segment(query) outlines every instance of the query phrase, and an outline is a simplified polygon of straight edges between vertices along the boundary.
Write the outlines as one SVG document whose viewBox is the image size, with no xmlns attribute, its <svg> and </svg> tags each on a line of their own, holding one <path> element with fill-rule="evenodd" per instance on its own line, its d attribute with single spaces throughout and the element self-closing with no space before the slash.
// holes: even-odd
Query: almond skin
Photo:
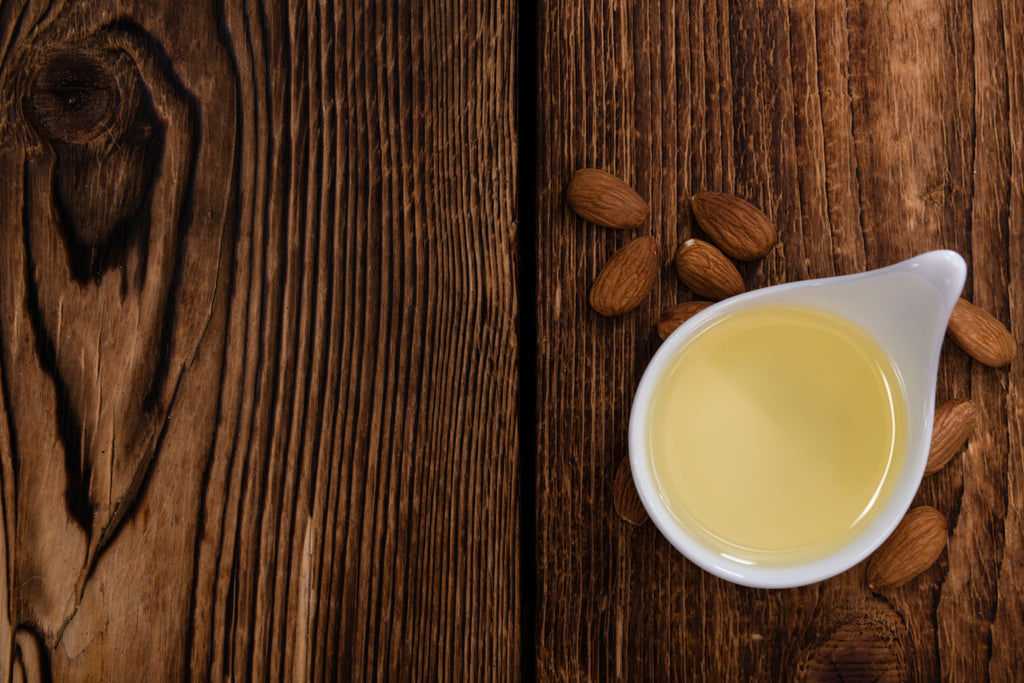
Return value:
<svg viewBox="0 0 1024 683">
<path fill-rule="evenodd" d="M 680 246 L 675 256 L 674 264 L 677 275 L 683 283 L 699 296 L 716 301 L 743 293 L 745 289 L 742 277 L 733 263 L 718 249 L 709 243 L 696 239 L 689 239 Z"/>
<path fill-rule="evenodd" d="M 630 242 L 614 253 L 599 273 L 590 291 L 589 299 L 591 307 L 598 313 L 607 317 L 615 317 L 626 313 L 636 308 L 649 295 L 659 271 L 659 257 L 657 243 L 652 236 L 642 236 Z"/>
<path fill-rule="evenodd" d="M 919 506 L 909 511 L 892 534 L 869 558 L 866 573 L 869 588 L 878 591 L 888 590 L 905 584 L 926 570 L 938 559 L 946 545 L 948 536 L 946 520 L 938 510 L 929 506 Z"/>
<path fill-rule="evenodd" d="M 712 305 L 715 302 L 705 301 L 691 301 L 678 304 L 663 311 L 656 326 L 657 332 L 660 338 L 664 340 L 674 331 L 687 320 L 701 311 Z"/>
<path fill-rule="evenodd" d="M 754 205 L 742 199 L 728 194 L 713 192 L 702 192 L 692 196 L 691 203 L 694 216 L 702 229 L 724 253 L 739 260 L 748 261 L 763 258 L 778 241 L 776 228 L 764 213 Z"/>
<path fill-rule="evenodd" d="M 604 227 L 619 229 L 634 229 L 640 226 L 648 215 L 649 205 L 628 185 L 620 179 L 604 171 L 586 168 L 577 170 L 570 181 L 566 193 L 567 201 L 574 212 L 584 219 Z"/>
<path fill-rule="evenodd" d="M 943 468 L 962 448 L 975 429 L 977 414 L 975 405 L 970 399 L 957 399 L 946 402 L 936 409 L 930 450 L 925 470 L 925 475 L 933 474 Z"/>
<path fill-rule="evenodd" d="M 1005 326 L 983 309 L 961 298 L 954 307 L 947 329 L 948 336 L 963 350 L 974 359 L 991 367 L 1001 367 L 1010 363 L 1016 354 L 1017 343 Z"/>
<path fill-rule="evenodd" d="M 616 511 L 621 518 L 633 525 L 639 526 L 645 523 L 649 518 L 635 487 L 631 472 L 628 458 L 623 458 L 618 465 L 613 485 L 613 502 Z"/>
</svg>

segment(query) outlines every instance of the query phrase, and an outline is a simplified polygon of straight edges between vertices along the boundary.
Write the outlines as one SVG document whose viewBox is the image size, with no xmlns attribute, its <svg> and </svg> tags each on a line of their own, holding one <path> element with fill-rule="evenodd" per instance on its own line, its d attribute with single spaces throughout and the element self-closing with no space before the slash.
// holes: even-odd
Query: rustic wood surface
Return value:
<svg viewBox="0 0 1024 683">
<path fill-rule="evenodd" d="M 780 227 L 781 243 L 764 261 L 740 266 L 747 287 L 861 271 L 938 247 L 957 249 L 971 266 L 965 293 L 1024 338 L 1024 11 L 1017 0 L 775 3 L 589 1 L 393 3 L 48 2 L 0 0 L 0 548 L 0 676 L 13 680 L 733 680 L 737 679 L 1018 680 L 1024 673 L 1024 361 L 993 371 L 945 348 L 937 399 L 970 397 L 979 407 L 979 429 L 966 451 L 923 484 L 917 500 L 946 514 L 952 534 L 941 560 L 914 583 L 878 596 L 866 590 L 862 566 L 816 586 L 786 591 L 749 590 L 723 582 L 688 564 L 648 523 L 634 526 L 617 517 L 613 482 L 625 452 L 631 393 L 659 341 L 653 326 L 662 308 L 692 298 L 670 270 L 675 245 L 696 235 L 685 199 L 700 189 L 734 192 L 764 207 Z M 587 290 L 603 260 L 635 234 L 655 235 L 665 269 L 650 300 L 622 320 L 603 320 L 587 308 Z M 563 192 L 573 168 L 595 166 L 622 176 L 651 202 L 651 216 L 633 235 L 588 226 L 566 209 Z"/>
<path fill-rule="evenodd" d="M 980 409 L 979 430 L 966 452 L 923 484 L 916 501 L 936 506 L 949 518 L 949 549 L 927 573 L 907 586 L 878 596 L 865 589 L 863 565 L 812 587 L 782 591 L 746 589 L 721 581 L 684 560 L 649 524 L 636 528 L 615 515 L 612 481 L 626 449 L 626 426 L 632 393 L 658 342 L 653 327 L 662 308 L 693 297 L 673 276 L 669 262 L 679 242 L 699 234 L 685 199 L 701 189 L 733 192 L 763 207 L 779 226 L 782 243 L 763 261 L 740 266 L 748 288 L 872 269 L 939 246 L 958 250 L 970 265 L 965 294 L 1024 337 L 1024 5 L 1014 0 L 871 3 L 824 0 L 763 3 L 547 0 L 538 8 L 538 118 L 537 361 L 537 667 L 542 680 L 787 680 L 795 678 L 858 680 L 1020 680 L 1024 672 L 1024 359 L 1001 371 L 982 367 L 951 346 L 943 352 L 937 399 L 971 397 Z M 588 309 L 586 291 L 603 261 L 634 234 L 653 234 L 661 242 L 665 272 L 648 303 L 622 319 L 605 320 Z M 589 226 L 566 209 L 563 192 L 573 169 L 598 167 L 624 178 L 651 202 L 646 225 L 632 235 Z"/>
<path fill-rule="evenodd" d="M 54 2 L 2 1 L 0 10 L 0 449 L 4 562 L 0 566 L 0 677 L 4 680 L 415 680 L 517 678 L 520 656 L 515 237 L 514 14 L 506 3 Z"/>
</svg>

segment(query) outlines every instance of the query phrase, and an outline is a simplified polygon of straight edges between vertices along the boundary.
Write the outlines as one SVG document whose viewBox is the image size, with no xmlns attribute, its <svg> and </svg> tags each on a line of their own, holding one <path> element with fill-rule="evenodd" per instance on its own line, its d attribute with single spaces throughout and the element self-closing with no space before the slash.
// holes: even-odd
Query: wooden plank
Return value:
<svg viewBox="0 0 1024 683">
<path fill-rule="evenodd" d="M 517 476 L 513 50 L 515 8 L 508 2 L 399 3 L 5 2 L 0 5 L 0 443 L 3 548 L 0 635 L 0 672 L 17 680 L 310 680 L 516 678 L 520 658 Z"/>
<path fill-rule="evenodd" d="M 547 0 L 539 8 L 539 125 L 537 283 L 539 441 L 537 468 L 538 567 L 537 652 L 540 678 L 562 680 L 778 680 L 794 678 L 1013 680 L 1024 668 L 1022 501 L 1023 362 L 1019 357 L 1008 371 L 982 368 L 951 347 L 943 352 L 937 399 L 970 396 L 983 413 L 977 436 L 949 468 L 923 482 L 917 501 L 937 506 L 951 522 L 949 550 L 925 575 L 906 587 L 877 596 L 866 589 L 862 565 L 818 585 L 783 591 L 752 590 L 721 581 L 684 560 L 650 524 L 636 529 L 615 516 L 611 481 L 626 451 L 626 429 L 632 393 L 658 342 L 652 330 L 661 308 L 692 297 L 666 267 L 679 242 L 698 233 L 684 199 L 700 189 L 733 192 L 760 204 L 780 227 L 781 245 L 761 262 L 741 266 L 748 288 L 875 268 L 939 246 L 958 250 L 970 264 L 966 294 L 1024 337 L 1024 170 L 1021 4 L 1005 0 L 974 2 L 845 3 L 832 0 L 757 3 Z M 623 177 L 651 202 L 650 218 L 639 232 L 659 239 L 666 268 L 648 303 L 627 317 L 605 321 L 587 308 L 586 293 L 601 264 L 632 236 L 587 225 L 567 209 L 562 192 L 574 168 L 599 167 Z"/>
</svg>

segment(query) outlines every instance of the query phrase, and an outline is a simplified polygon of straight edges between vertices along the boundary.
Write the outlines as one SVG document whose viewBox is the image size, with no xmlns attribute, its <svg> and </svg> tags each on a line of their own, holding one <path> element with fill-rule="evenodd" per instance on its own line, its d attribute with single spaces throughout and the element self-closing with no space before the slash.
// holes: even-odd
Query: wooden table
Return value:
<svg viewBox="0 0 1024 683">
<path fill-rule="evenodd" d="M 964 453 L 922 485 L 917 501 L 937 506 L 949 519 L 950 544 L 938 563 L 910 585 L 877 595 L 865 587 L 863 566 L 801 590 L 752 590 L 724 583 L 684 560 L 650 525 L 632 527 L 614 514 L 610 484 L 625 450 L 631 393 L 657 344 L 652 325 L 663 307 L 692 297 L 667 268 L 676 244 L 697 232 L 685 199 L 700 189 L 732 192 L 761 205 L 780 227 L 781 243 L 765 260 L 741 267 L 747 288 L 872 269 L 935 247 L 956 249 L 970 264 L 965 294 L 1024 338 L 1024 5 L 1015 0 L 880 3 L 604 2 L 253 2 L 47 3 L 4 0 L 0 6 L 0 516 L 0 670 L 19 680 L 733 680 L 737 679 L 1020 680 L 1024 673 L 1024 360 L 1000 371 L 982 367 L 951 346 L 943 351 L 937 399 L 969 397 L 980 406 L 980 427 Z M 630 236 L 583 223 L 566 208 L 563 189 L 574 168 L 601 167 L 627 180 L 651 203 L 641 231 L 658 239 L 666 268 L 648 302 L 627 317 L 606 321 L 589 310 L 585 294 L 599 267 Z"/>
</svg>

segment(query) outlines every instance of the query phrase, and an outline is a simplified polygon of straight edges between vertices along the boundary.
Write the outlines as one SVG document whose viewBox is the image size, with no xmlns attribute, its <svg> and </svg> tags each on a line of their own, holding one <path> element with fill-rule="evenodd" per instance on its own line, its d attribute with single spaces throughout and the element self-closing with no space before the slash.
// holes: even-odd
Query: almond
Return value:
<svg viewBox="0 0 1024 683">
<path fill-rule="evenodd" d="M 714 192 L 702 192 L 692 196 L 691 203 L 694 216 L 700 226 L 723 252 L 736 259 L 747 261 L 764 257 L 778 240 L 777 232 L 773 224 L 764 213 L 752 204 L 735 196 Z"/>
<path fill-rule="evenodd" d="M 645 523 L 649 517 L 637 492 L 632 477 L 628 458 L 623 458 L 618 465 L 613 485 L 613 501 L 615 509 L 621 518 L 633 525 L 639 526 Z"/>
<path fill-rule="evenodd" d="M 926 570 L 938 559 L 946 545 L 948 534 L 946 520 L 938 510 L 929 506 L 919 506 L 909 511 L 892 534 L 872 555 L 867 563 L 866 576 L 870 588 L 877 591 L 889 590 L 905 584 Z"/>
<path fill-rule="evenodd" d="M 1015 356 L 1017 344 L 1013 336 L 998 320 L 981 308 L 961 298 L 955 306 L 949 321 L 947 331 L 948 335 L 960 348 L 977 361 L 992 367 L 1001 367 L 1010 363 Z"/>
<path fill-rule="evenodd" d="M 576 171 L 571 179 L 566 192 L 567 201 L 574 212 L 584 219 L 601 226 L 619 229 L 634 229 L 642 224 L 648 213 L 648 205 L 633 189 L 620 179 L 604 171 L 585 168 Z"/>
<path fill-rule="evenodd" d="M 687 320 L 701 311 L 714 304 L 713 302 L 703 301 L 691 301 L 678 304 L 663 311 L 656 327 L 659 337 L 663 340 L 667 338 L 670 334 Z"/>
<path fill-rule="evenodd" d="M 954 455 L 959 452 L 974 430 L 976 422 L 976 406 L 970 399 L 958 399 L 947 402 L 936 408 L 930 450 L 925 470 L 925 475 L 933 474 L 945 466 Z"/>
<path fill-rule="evenodd" d="M 697 295 L 714 300 L 720 300 L 743 293 L 745 289 L 742 277 L 733 263 L 718 249 L 709 243 L 696 239 L 689 239 L 680 246 L 675 256 L 674 263 L 676 272 L 681 281 Z"/>
<path fill-rule="evenodd" d="M 616 317 L 634 309 L 648 296 L 655 281 L 659 268 L 658 245 L 652 236 L 642 236 L 630 242 L 614 253 L 599 273 L 590 291 L 589 299 L 591 307 L 598 313 L 607 317 Z"/>
</svg>

